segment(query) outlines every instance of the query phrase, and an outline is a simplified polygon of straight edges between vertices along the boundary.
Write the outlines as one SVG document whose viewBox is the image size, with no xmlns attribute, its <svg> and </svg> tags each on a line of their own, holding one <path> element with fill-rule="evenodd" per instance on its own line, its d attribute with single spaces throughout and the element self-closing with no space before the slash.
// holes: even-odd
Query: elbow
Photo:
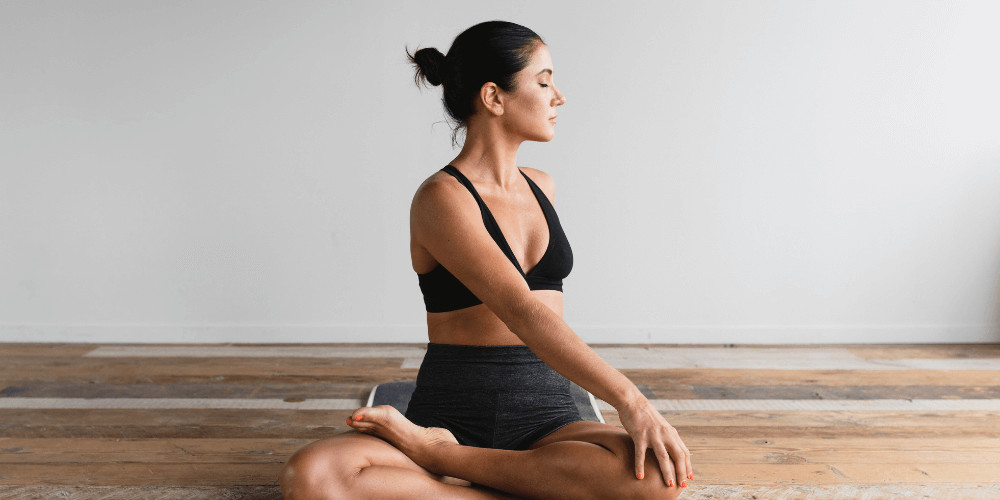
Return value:
<svg viewBox="0 0 1000 500">
<path fill-rule="evenodd" d="M 524 333 L 529 332 L 540 324 L 539 317 L 547 312 L 554 314 L 547 306 L 531 293 L 526 286 L 523 290 L 517 290 L 504 294 L 503 298 L 499 299 L 491 309 L 497 317 L 516 335 L 524 341 Z"/>
</svg>

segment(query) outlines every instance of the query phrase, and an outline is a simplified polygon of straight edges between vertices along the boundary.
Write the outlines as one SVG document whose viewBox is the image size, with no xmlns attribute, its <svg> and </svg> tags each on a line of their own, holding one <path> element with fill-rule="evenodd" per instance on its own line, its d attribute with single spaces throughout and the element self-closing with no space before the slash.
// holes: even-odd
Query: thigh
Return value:
<svg viewBox="0 0 1000 500">
<path fill-rule="evenodd" d="M 622 429 L 609 424 L 591 421 L 577 421 L 564 426 L 533 443 L 528 449 L 535 449 L 553 443 L 563 441 L 580 441 L 594 444 L 603 447 L 618 456 L 624 458 L 633 459 L 633 451 L 634 445 L 630 436 Z"/>
<path fill-rule="evenodd" d="M 598 498 L 648 498 L 673 499 L 679 494 L 679 487 L 673 488 L 667 486 L 660 471 L 657 460 L 651 449 L 646 451 L 646 481 L 635 481 L 634 444 L 630 436 L 623 429 L 604 423 L 589 421 L 578 421 L 566 425 L 532 444 L 529 450 L 562 459 L 578 460 L 578 476 L 572 480 L 588 484 L 589 491 L 595 492 Z"/>
</svg>

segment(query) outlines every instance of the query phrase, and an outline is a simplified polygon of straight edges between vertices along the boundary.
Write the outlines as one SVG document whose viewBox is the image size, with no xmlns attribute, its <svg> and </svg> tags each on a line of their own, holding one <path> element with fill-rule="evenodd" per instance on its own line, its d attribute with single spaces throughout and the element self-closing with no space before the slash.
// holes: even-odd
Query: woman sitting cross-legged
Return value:
<svg viewBox="0 0 1000 500">
<path fill-rule="evenodd" d="M 689 452 L 676 431 L 630 381 L 598 356 L 563 321 L 562 282 L 572 268 L 572 253 L 553 206 L 555 184 L 546 172 L 516 165 L 517 150 L 523 141 L 549 142 L 554 136 L 556 109 L 567 101 L 554 84 L 552 58 L 543 40 L 530 29 L 509 22 L 491 21 L 472 26 L 455 39 L 447 55 L 427 47 L 408 57 L 417 67 L 417 77 L 444 88 L 445 109 L 467 134 L 460 155 L 419 185 L 410 209 L 411 259 L 427 309 L 428 345 L 405 416 L 389 405 L 356 409 L 347 422 L 353 430 L 305 446 L 291 457 L 280 476 L 282 491 L 287 500 L 336 499 L 477 499 L 523 498 L 542 499 L 674 499 L 693 477 Z M 581 419 L 570 392 L 570 380 L 616 408 L 624 428 Z"/>
</svg>

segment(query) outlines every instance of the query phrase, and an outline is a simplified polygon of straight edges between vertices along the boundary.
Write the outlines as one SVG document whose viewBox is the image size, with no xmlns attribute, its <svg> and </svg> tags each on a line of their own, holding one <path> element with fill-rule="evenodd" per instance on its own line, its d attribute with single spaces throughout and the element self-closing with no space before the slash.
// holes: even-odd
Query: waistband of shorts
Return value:
<svg viewBox="0 0 1000 500">
<path fill-rule="evenodd" d="M 428 343 L 425 359 L 448 361 L 452 360 L 459 361 L 505 362 L 510 363 L 541 362 L 540 358 L 535 355 L 527 345 L 469 345 Z"/>
<path fill-rule="evenodd" d="M 569 381 L 538 358 L 527 346 L 519 345 L 484 346 L 429 343 L 417 377 L 417 387 L 464 388 L 491 391 L 531 391 L 554 392 L 568 391 Z"/>
</svg>

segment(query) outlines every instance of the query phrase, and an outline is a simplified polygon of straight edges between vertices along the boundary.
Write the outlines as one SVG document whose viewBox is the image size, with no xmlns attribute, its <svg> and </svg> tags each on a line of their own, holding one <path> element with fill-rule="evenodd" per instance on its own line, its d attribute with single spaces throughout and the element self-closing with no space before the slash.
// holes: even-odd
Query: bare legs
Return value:
<svg viewBox="0 0 1000 500">
<path fill-rule="evenodd" d="M 297 451 L 285 466 L 281 476 L 281 487 L 284 500 L 369 499 L 431 499 L 493 500 L 514 498 L 498 492 L 467 487 L 468 483 L 430 473 L 416 464 L 390 443 L 377 437 L 351 431 L 313 443 Z"/>
<path fill-rule="evenodd" d="M 442 483 L 443 476 L 459 478 L 525 498 L 563 499 L 610 498 L 676 498 L 681 489 L 665 487 L 652 453 L 647 454 L 646 479 L 638 480 L 633 476 L 631 439 L 620 429 L 590 422 L 580 422 L 566 426 L 544 440 L 547 444 L 523 451 L 499 450 L 458 445 L 447 430 L 418 427 L 389 406 L 359 409 L 354 414 L 362 419 L 350 424 L 360 432 L 377 436 L 385 440 L 363 439 L 369 436 L 350 434 L 312 444 L 292 456 L 283 474 L 282 485 L 287 499 L 335 498 L 513 498 L 497 492 Z M 567 440 L 556 440 L 558 432 Z"/>
</svg>

